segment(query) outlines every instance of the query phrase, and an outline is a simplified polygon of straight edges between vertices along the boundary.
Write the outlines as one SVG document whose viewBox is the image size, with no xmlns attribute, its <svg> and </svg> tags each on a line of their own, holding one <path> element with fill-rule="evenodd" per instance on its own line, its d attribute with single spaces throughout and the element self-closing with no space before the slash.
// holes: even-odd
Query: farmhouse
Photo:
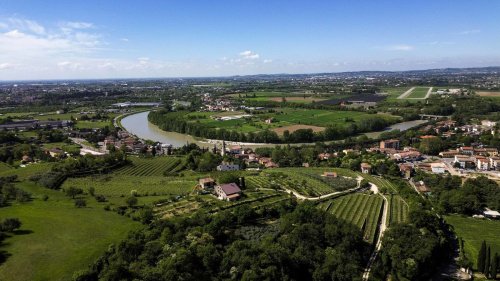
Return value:
<svg viewBox="0 0 500 281">
<path fill-rule="evenodd" d="M 371 171 L 371 165 L 367 163 L 361 163 L 361 172 L 367 174 L 369 174 Z"/>
<path fill-rule="evenodd" d="M 199 184 L 202 189 L 210 189 L 214 188 L 215 184 L 215 180 L 209 177 L 210 178 L 203 178 L 199 179 Z"/>
<path fill-rule="evenodd" d="M 55 158 L 59 158 L 63 156 L 65 152 L 62 149 L 58 148 L 53 148 L 48 151 L 51 157 Z"/>
<path fill-rule="evenodd" d="M 236 183 L 228 183 L 230 184 L 225 184 L 216 186 L 215 189 L 215 194 L 217 195 L 218 199 L 223 200 L 231 201 L 236 200 L 240 197 L 242 192 L 241 190 Z"/>
</svg>

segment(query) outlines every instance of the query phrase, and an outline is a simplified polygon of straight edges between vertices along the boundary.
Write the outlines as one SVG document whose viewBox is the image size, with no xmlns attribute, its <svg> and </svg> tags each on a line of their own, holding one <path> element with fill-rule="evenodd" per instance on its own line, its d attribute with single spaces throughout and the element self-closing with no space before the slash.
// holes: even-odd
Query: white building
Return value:
<svg viewBox="0 0 500 281">
<path fill-rule="evenodd" d="M 240 169 L 239 165 L 235 164 L 223 163 L 218 166 L 217 165 L 217 170 L 220 171 L 236 171 L 240 170 Z"/>
<path fill-rule="evenodd" d="M 431 163 L 431 169 L 433 173 L 437 174 L 441 174 L 445 173 L 446 169 L 446 167 L 444 163 Z"/>
</svg>

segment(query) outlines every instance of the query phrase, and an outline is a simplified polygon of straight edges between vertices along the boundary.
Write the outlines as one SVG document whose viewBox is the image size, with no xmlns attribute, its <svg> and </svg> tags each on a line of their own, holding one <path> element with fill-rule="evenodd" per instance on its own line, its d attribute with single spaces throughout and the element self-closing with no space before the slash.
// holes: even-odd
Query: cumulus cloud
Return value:
<svg viewBox="0 0 500 281">
<path fill-rule="evenodd" d="M 395 45 L 388 46 L 384 49 L 391 51 L 410 51 L 414 49 L 414 47 L 410 45 L 402 44 L 399 44 Z"/>
<path fill-rule="evenodd" d="M 239 56 L 244 59 L 254 60 L 255 59 L 259 59 L 260 55 L 249 50 L 238 53 L 240 54 L 239 55 Z"/>
<path fill-rule="evenodd" d="M 61 27 L 73 29 L 87 29 L 94 28 L 94 24 L 93 23 L 85 22 L 63 22 L 62 24 L 61 22 Z"/>
</svg>

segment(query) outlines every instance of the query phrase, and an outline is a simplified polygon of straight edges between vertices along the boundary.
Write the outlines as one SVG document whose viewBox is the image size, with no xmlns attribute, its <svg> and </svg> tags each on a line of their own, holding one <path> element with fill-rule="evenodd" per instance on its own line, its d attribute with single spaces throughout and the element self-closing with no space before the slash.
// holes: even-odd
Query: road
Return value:
<svg viewBox="0 0 500 281">
<path fill-rule="evenodd" d="M 364 177 L 358 176 L 356 180 L 357 180 L 357 186 L 354 188 L 342 191 L 339 191 L 323 195 L 321 195 L 317 197 L 309 197 L 302 195 L 299 193 L 295 191 L 282 186 L 281 187 L 285 192 L 289 194 L 293 194 L 296 197 L 301 200 L 309 200 L 314 201 L 322 199 L 325 199 L 333 196 L 351 193 L 359 190 L 361 189 L 360 185 L 363 178 Z"/>
<path fill-rule="evenodd" d="M 381 249 L 382 245 L 382 240 L 385 230 L 386 232 L 387 226 L 387 222 L 388 208 L 389 208 L 387 199 L 383 194 L 378 192 L 378 187 L 372 183 L 370 183 L 372 191 L 373 190 L 377 190 L 378 195 L 379 194 L 383 197 L 384 201 L 384 205 L 383 212 L 380 224 L 379 225 L 379 231 L 378 238 L 376 243 L 375 248 L 370 258 L 363 274 L 363 280 L 368 280 L 370 275 L 373 263 L 377 257 Z"/>
<path fill-rule="evenodd" d="M 85 139 L 77 138 L 70 138 L 73 142 L 81 146 L 82 147 L 81 151 L 85 151 L 91 154 L 97 155 L 101 155 L 107 153 L 107 151 L 90 146 L 87 144 Z"/>
<path fill-rule="evenodd" d="M 432 92 L 433 88 L 434 87 L 430 87 L 425 97 L 423 98 L 425 99 L 429 98 Z"/>
<path fill-rule="evenodd" d="M 409 94 L 410 96 L 411 92 L 416 88 L 414 87 L 411 88 L 396 98 L 399 99 L 405 99 Z"/>
</svg>

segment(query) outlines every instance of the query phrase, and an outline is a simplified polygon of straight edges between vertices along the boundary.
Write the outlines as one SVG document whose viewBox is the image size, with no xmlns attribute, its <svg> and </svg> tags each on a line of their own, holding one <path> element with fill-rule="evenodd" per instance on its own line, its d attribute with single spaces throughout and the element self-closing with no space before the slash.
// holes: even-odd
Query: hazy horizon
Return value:
<svg viewBox="0 0 500 281">
<path fill-rule="evenodd" d="M 89 1 L 81 2 L 45 1 L 18 1 L 6 0 L 0 7 L 0 81 L 37 80 L 107 79 L 199 77 L 223 77 L 240 75 L 326 73 L 357 71 L 398 71 L 455 68 L 486 67 L 500 65 L 499 38 L 500 23 L 496 19 L 496 12 L 500 10 L 500 2 L 486 1 L 421 1 L 413 3 L 393 3 L 389 1 L 361 1 L 353 3 L 346 1 L 323 1 L 312 4 L 302 1 L 276 1 L 262 3 L 219 1 L 211 3 L 197 3 L 193 1 L 175 1 L 166 3 L 123 1 Z"/>
</svg>

